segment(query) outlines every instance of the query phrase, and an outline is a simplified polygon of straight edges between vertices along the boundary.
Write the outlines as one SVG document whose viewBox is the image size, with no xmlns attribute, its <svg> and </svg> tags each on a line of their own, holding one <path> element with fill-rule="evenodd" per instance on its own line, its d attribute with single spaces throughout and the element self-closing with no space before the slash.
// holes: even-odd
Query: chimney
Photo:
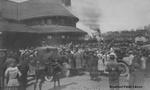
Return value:
<svg viewBox="0 0 150 90">
<path fill-rule="evenodd" d="M 71 0 L 62 0 L 63 4 L 68 7 L 72 6 L 71 5 Z"/>
</svg>

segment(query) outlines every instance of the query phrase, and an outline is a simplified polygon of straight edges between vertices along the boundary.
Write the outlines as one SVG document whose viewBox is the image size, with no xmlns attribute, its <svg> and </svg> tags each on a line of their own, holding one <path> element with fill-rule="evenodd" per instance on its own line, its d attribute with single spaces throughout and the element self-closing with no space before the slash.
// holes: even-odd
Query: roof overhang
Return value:
<svg viewBox="0 0 150 90">
<path fill-rule="evenodd" d="M 15 32 L 30 33 L 44 34 L 55 33 L 76 33 L 83 34 L 87 34 L 87 33 L 75 27 L 67 26 L 53 25 L 41 25 L 33 26 L 29 26 L 22 24 L 15 24 L 11 23 L 13 24 L 6 24 L 0 27 L 0 32 Z"/>
</svg>

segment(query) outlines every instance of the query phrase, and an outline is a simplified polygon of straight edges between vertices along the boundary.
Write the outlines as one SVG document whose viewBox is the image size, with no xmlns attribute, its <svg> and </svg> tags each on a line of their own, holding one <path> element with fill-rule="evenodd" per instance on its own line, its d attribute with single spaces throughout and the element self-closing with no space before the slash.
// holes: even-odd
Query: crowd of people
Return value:
<svg viewBox="0 0 150 90">
<path fill-rule="evenodd" d="M 57 47 L 58 51 L 58 53 L 56 57 L 60 57 L 57 60 L 61 66 L 61 70 L 59 69 L 60 72 L 63 72 L 64 76 L 67 77 L 77 75 L 81 75 L 85 73 L 83 72 L 89 72 L 90 78 L 92 80 L 98 80 L 101 75 L 105 73 L 107 73 L 109 78 L 110 87 L 112 90 L 116 89 L 112 86 L 119 86 L 119 79 L 121 72 L 121 70 L 118 63 L 118 59 L 121 59 L 127 63 L 129 68 L 129 75 L 128 73 L 129 85 L 132 86 L 137 85 L 142 86 L 142 85 L 144 81 L 144 77 L 147 65 L 148 64 L 149 54 L 145 49 L 129 47 L 125 50 L 121 49 L 122 48 L 117 49 L 113 47 L 109 48 L 104 47 L 106 48 L 100 47 L 102 48 L 92 48 L 97 44 L 88 45 L 90 46 L 85 45 L 85 46 L 81 44 L 79 45 L 68 44 L 68 45 Z M 41 63 L 43 62 L 38 62 L 37 58 L 38 52 L 35 48 L 31 48 L 33 49 L 18 50 L 17 53 L 11 52 L 7 55 L 7 59 L 5 61 L 5 69 L 4 73 L 5 79 L 5 84 L 4 84 L 7 88 L 9 90 L 25 90 L 27 86 L 28 80 L 27 81 L 28 75 L 36 75 L 36 72 L 37 68 L 36 67 L 37 63 Z M 38 69 L 48 69 L 45 67 L 40 66 L 42 67 L 38 67 Z M 52 60 L 51 56 L 50 58 L 49 56 L 48 60 Z M 23 89 L 18 89 L 18 88 L 22 88 Z M 124 53 L 120 53 L 123 52 L 124 50 Z M 123 54 L 125 55 L 120 55 Z"/>
</svg>

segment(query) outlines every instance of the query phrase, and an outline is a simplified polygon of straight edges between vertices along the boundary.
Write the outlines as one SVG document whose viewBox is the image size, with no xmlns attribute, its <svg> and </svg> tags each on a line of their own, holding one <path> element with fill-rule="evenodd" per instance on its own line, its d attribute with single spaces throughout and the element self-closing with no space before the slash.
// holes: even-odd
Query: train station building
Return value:
<svg viewBox="0 0 150 90">
<path fill-rule="evenodd" d="M 76 23 L 80 20 L 68 10 L 67 7 L 71 7 L 71 1 L 69 0 L 27 0 L 23 2 L 15 2 L 12 0 L 8 0 L 6 1 L 1 1 L 0 9 L 1 15 L 0 19 L 1 45 L 2 48 L 7 48 L 11 49 L 16 48 L 27 48 L 32 46 L 32 47 L 41 45 L 42 43 L 46 43 L 49 45 L 55 45 L 64 44 L 72 42 L 78 42 L 84 40 L 84 37 L 87 33 L 76 27 Z"/>
</svg>

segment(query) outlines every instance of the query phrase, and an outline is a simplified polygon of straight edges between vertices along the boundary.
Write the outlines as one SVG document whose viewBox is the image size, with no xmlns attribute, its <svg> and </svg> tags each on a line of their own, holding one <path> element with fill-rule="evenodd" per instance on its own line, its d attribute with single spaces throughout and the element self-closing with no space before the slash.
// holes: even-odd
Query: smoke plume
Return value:
<svg viewBox="0 0 150 90">
<path fill-rule="evenodd" d="M 99 28 L 103 31 L 102 32 L 112 31 L 127 30 L 142 28 L 146 25 L 150 24 L 150 7 L 149 9 L 150 4 L 150 0 L 72 0 L 72 12 L 79 17 L 80 21 L 77 25 L 83 29 L 85 29 L 81 26 L 83 25 L 89 28 L 91 30 L 92 28 L 90 27 L 101 27 Z M 82 25 L 78 25 L 81 24 L 83 24 Z M 87 31 L 89 31 L 88 29 Z"/>
</svg>

